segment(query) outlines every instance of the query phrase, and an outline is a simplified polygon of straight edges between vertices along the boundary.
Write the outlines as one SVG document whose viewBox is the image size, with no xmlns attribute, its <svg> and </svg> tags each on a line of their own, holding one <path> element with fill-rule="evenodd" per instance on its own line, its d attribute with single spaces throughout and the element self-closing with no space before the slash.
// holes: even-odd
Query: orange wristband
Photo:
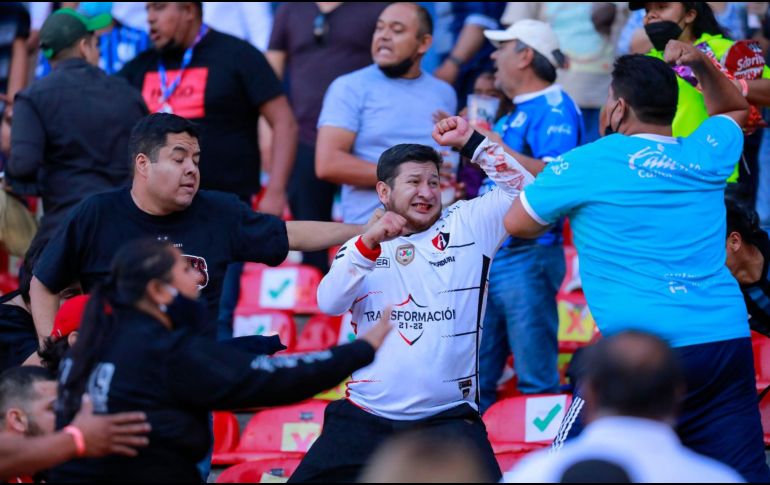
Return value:
<svg viewBox="0 0 770 485">
<path fill-rule="evenodd" d="M 86 446 L 84 436 L 81 430 L 73 425 L 69 425 L 62 429 L 62 432 L 66 433 L 72 436 L 75 444 L 76 448 L 77 457 L 81 457 L 85 456 L 86 450 Z"/>
</svg>

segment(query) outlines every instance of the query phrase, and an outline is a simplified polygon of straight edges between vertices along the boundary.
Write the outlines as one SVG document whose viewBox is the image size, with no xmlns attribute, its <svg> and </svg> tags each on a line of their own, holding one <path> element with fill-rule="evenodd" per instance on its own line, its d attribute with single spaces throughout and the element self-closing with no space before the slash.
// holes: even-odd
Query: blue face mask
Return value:
<svg viewBox="0 0 770 485">
<path fill-rule="evenodd" d="M 110 14 L 112 10 L 113 2 L 81 2 L 79 5 L 77 10 L 84 15 L 88 17 L 94 17 L 98 15 L 105 14 Z"/>
</svg>

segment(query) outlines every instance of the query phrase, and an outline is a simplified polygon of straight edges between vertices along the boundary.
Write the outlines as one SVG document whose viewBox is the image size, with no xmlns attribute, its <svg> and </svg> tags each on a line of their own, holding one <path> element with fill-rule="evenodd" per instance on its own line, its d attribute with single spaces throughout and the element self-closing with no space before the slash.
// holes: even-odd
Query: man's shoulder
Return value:
<svg viewBox="0 0 770 485">
<path fill-rule="evenodd" d="M 375 80 L 382 80 L 379 69 L 375 64 L 370 64 L 370 65 L 340 76 L 335 79 L 334 84 L 356 85 L 364 80 L 368 83 L 359 87 L 363 88 L 371 87 L 369 83 Z"/>
<path fill-rule="evenodd" d="M 247 205 L 233 194 L 214 190 L 199 190 L 195 197 L 190 209 L 198 213 L 217 213 L 223 216 L 233 213 L 233 211 Z"/>
<path fill-rule="evenodd" d="M 422 72 L 425 79 L 424 82 L 441 95 L 450 96 L 453 100 L 456 96 L 454 89 L 451 85 L 427 72 Z"/>
</svg>

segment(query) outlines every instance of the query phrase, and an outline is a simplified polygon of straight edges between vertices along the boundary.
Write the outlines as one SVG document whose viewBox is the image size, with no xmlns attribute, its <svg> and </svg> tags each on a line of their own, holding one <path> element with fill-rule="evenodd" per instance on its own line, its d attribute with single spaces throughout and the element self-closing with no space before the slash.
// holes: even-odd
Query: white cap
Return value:
<svg viewBox="0 0 770 485">
<path fill-rule="evenodd" d="M 556 52 L 559 52 L 558 56 L 561 57 L 559 49 L 559 42 L 550 25 L 544 22 L 531 19 L 525 19 L 517 22 L 512 25 L 505 30 L 485 30 L 484 35 L 495 47 L 499 47 L 501 42 L 511 41 L 516 39 L 521 41 L 542 55 L 556 68 L 561 67 L 563 62 L 558 61 Z"/>
</svg>

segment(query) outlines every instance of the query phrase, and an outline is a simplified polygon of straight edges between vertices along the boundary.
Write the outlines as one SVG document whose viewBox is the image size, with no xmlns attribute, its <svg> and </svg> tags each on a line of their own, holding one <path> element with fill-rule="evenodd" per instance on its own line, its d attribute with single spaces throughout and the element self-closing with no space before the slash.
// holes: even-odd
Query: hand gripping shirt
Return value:
<svg viewBox="0 0 770 485">
<path fill-rule="evenodd" d="M 353 373 L 348 389 L 348 397 L 352 403 L 373 414 L 392 420 L 410 420 L 423 419 L 467 402 L 477 410 L 478 372 L 478 349 L 481 335 L 488 270 L 493 256 L 507 235 L 503 225 L 503 217 L 520 191 L 534 179 L 518 162 L 503 152 L 498 145 L 485 140 L 475 149 L 474 159 L 498 185 L 497 189 L 471 201 L 461 201 L 447 208 L 436 223 L 426 231 L 382 243 L 378 251 L 369 250 L 358 237 L 350 240 L 339 250 L 331 269 L 319 286 L 318 299 L 320 309 L 330 315 L 352 311 L 352 322 L 357 334 L 363 334 L 376 323 L 387 305 L 393 306 L 388 318 L 394 327 L 377 354 L 374 363 Z"/>
</svg>

